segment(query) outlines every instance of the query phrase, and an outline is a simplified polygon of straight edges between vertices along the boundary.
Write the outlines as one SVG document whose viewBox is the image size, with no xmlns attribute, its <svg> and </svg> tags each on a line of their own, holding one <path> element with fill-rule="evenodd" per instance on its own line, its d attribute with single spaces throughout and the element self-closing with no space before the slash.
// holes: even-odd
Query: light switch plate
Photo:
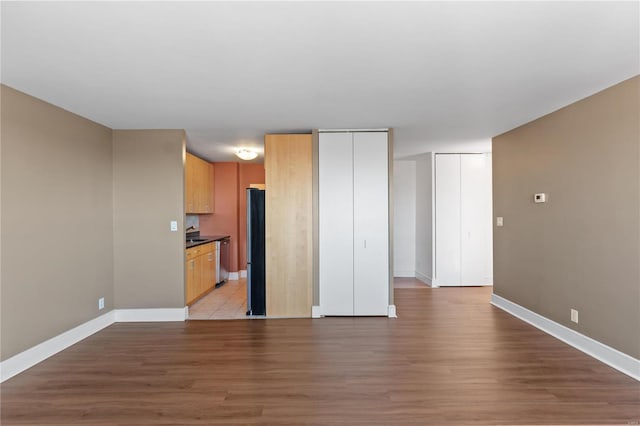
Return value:
<svg viewBox="0 0 640 426">
<path fill-rule="evenodd" d="M 503 217 L 497 217 L 496 220 L 496 226 L 499 227 L 503 227 Z"/>
<path fill-rule="evenodd" d="M 172 232 L 176 232 L 178 229 L 177 221 L 171 221 L 170 224 L 170 229 Z"/>
<path fill-rule="evenodd" d="M 538 193 L 534 194 L 534 202 L 537 203 L 545 203 L 546 201 L 546 194 L 544 193 Z"/>
</svg>

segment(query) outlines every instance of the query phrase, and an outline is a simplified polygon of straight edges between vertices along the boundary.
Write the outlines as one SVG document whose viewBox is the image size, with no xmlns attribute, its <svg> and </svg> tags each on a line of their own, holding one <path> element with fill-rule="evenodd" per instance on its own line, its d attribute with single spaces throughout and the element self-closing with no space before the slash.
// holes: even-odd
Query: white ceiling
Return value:
<svg viewBox="0 0 640 426">
<path fill-rule="evenodd" d="M 486 150 L 490 145 L 489 138 L 640 73 L 639 2 L 444 2 L 257 2 L 67 2 L 2 2 L 1 82 L 113 128 L 187 128 L 189 149 L 214 161 L 233 160 L 230 154 L 237 145 L 261 147 L 263 133 L 330 128 L 395 128 L 396 159 L 429 151 Z"/>
</svg>

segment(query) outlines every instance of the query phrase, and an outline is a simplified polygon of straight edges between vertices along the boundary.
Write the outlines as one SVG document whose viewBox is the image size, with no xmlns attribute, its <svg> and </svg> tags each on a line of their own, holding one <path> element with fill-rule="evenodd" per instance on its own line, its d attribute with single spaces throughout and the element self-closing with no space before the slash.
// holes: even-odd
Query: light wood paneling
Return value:
<svg viewBox="0 0 640 426">
<path fill-rule="evenodd" d="M 267 316 L 272 317 L 311 317 L 312 289 L 312 138 L 311 134 L 299 135 L 265 135 L 266 204 L 266 290 Z"/>
</svg>

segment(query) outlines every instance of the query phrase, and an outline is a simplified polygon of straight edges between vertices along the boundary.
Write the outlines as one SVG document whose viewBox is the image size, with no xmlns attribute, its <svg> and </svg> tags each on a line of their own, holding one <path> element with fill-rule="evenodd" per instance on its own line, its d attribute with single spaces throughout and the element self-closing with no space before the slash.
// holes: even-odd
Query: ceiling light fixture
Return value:
<svg viewBox="0 0 640 426">
<path fill-rule="evenodd" d="M 235 154 L 241 159 L 244 160 L 250 160 L 255 159 L 258 155 L 259 154 L 254 151 L 248 149 L 242 148 L 237 150 Z"/>
</svg>

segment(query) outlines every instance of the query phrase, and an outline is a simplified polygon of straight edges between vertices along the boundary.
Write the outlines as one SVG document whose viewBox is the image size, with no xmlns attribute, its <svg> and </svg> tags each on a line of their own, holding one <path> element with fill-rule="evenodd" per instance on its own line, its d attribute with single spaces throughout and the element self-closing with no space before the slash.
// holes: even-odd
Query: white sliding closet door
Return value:
<svg viewBox="0 0 640 426">
<path fill-rule="evenodd" d="M 353 225 L 353 152 L 352 133 L 322 133 L 320 137 L 319 150 L 319 174 L 318 178 L 319 200 L 319 276 L 320 300 L 324 315 L 353 315 L 354 292 L 353 281 L 354 268 Z"/>
<path fill-rule="evenodd" d="M 440 286 L 460 286 L 461 263 L 460 265 L 461 251 L 460 241 L 461 237 L 460 214 L 461 181 L 460 154 L 436 154 L 435 159 L 435 270 L 436 283 Z"/>
<path fill-rule="evenodd" d="M 492 225 L 491 168 L 491 156 L 487 154 L 462 154 L 460 157 L 461 171 L 460 185 L 461 189 L 460 199 L 461 227 L 461 252 L 460 256 L 461 276 L 460 280 L 463 285 L 485 285 L 492 282 Z"/>
<path fill-rule="evenodd" d="M 354 315 L 387 315 L 388 311 L 389 275 L 388 180 L 388 134 L 384 132 L 358 132 L 353 134 L 353 169 L 354 207 L 353 216 L 354 232 L 353 236 L 354 246 L 354 302 L 353 309 Z"/>
</svg>

